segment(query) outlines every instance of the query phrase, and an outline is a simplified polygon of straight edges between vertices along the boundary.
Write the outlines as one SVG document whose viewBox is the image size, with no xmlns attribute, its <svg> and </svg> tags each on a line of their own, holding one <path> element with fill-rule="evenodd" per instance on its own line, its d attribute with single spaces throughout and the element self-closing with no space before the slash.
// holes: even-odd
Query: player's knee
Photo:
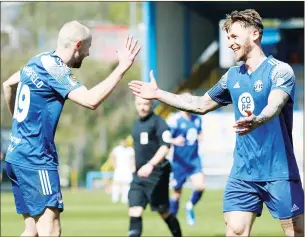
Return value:
<svg viewBox="0 0 305 237">
<path fill-rule="evenodd" d="M 293 218 L 286 220 L 281 220 L 281 224 L 283 229 L 286 236 L 304 236 L 304 218 L 302 213 L 301 215 L 293 217 Z"/>
<path fill-rule="evenodd" d="M 25 229 L 25 230 L 21 235 L 21 237 L 26 237 L 30 236 L 34 237 L 38 237 L 38 233 L 36 229 L 32 229 L 28 230 L 30 229 Z"/>
<path fill-rule="evenodd" d="M 195 189 L 200 192 L 203 192 L 205 188 L 203 183 L 201 184 L 202 183 L 195 185 Z"/>
<path fill-rule="evenodd" d="M 52 226 L 52 224 L 50 225 L 45 225 L 40 228 L 38 228 L 38 235 L 41 236 L 61 236 L 61 228 L 59 224 L 58 226 L 55 222 Z"/>
<path fill-rule="evenodd" d="M 137 206 L 135 207 L 130 207 L 128 213 L 130 217 L 138 217 L 142 216 L 144 210 L 143 207 Z"/>
<path fill-rule="evenodd" d="M 168 211 L 164 212 L 159 212 L 160 216 L 165 220 L 166 219 L 170 216 L 170 212 Z"/>
<path fill-rule="evenodd" d="M 292 229 L 288 229 L 284 230 L 285 236 L 295 236 L 299 237 L 304 236 L 304 231 L 302 229 L 294 228 L 296 229 L 290 228 Z"/>
<path fill-rule="evenodd" d="M 60 216 L 60 212 L 59 209 L 55 208 L 46 208 L 44 212 L 40 216 L 36 218 L 37 220 L 36 225 L 37 231 L 39 236 L 60 236 L 61 234 Z"/>
<path fill-rule="evenodd" d="M 61 236 L 61 229 L 59 228 L 60 229 L 52 228 L 53 229 L 49 228 L 43 228 L 45 229 L 40 229 L 42 230 L 38 231 L 38 235 L 41 236 L 59 236 L 57 237 Z"/>
<path fill-rule="evenodd" d="M 61 234 L 62 230 L 59 222 L 56 222 L 54 226 L 53 231 L 54 236 L 61 236 Z"/>
<path fill-rule="evenodd" d="M 46 236 L 61 236 L 61 227 L 60 226 L 58 227 L 53 228 L 53 230 L 49 233 L 51 234 Z"/>
<path fill-rule="evenodd" d="M 32 217 L 28 215 L 30 214 L 23 214 L 24 219 L 25 223 L 25 228 L 24 232 L 20 235 L 23 236 L 38 236 L 38 232 L 37 231 L 35 219 Z"/>
<path fill-rule="evenodd" d="M 242 223 L 234 222 L 228 222 L 226 223 L 227 227 L 227 236 L 235 236 L 248 235 L 250 234 L 246 232 L 248 232 L 247 229 L 246 225 Z"/>
<path fill-rule="evenodd" d="M 181 196 L 181 190 L 174 190 L 172 194 L 172 199 L 177 200 L 179 200 Z"/>
<path fill-rule="evenodd" d="M 55 231 L 56 231 L 57 236 L 61 236 L 62 230 L 60 225 Z"/>
<path fill-rule="evenodd" d="M 203 192 L 205 187 L 204 184 L 203 180 L 195 180 L 197 181 L 193 181 L 193 185 L 195 190 L 202 192 Z"/>
</svg>

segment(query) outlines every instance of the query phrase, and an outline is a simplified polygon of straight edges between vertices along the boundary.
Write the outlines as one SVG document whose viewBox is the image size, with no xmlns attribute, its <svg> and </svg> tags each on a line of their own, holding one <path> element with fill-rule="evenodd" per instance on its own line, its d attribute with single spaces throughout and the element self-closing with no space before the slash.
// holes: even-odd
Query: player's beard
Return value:
<svg viewBox="0 0 305 237">
<path fill-rule="evenodd" d="M 251 46 L 250 39 L 248 38 L 245 43 L 241 48 L 239 54 L 237 54 L 235 59 L 236 59 L 237 62 L 242 61 L 246 62 L 245 61 L 247 60 L 249 52 L 252 50 Z"/>
<path fill-rule="evenodd" d="M 80 59 L 82 60 L 75 61 L 72 67 L 73 68 L 80 68 L 82 64 L 83 59 Z"/>
</svg>

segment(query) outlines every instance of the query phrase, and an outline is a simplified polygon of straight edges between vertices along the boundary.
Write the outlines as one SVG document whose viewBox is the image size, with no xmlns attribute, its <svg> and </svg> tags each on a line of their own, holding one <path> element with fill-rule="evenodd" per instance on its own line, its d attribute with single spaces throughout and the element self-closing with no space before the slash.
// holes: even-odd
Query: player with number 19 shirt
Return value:
<svg viewBox="0 0 305 237">
<path fill-rule="evenodd" d="M 69 92 L 83 85 L 74 79 L 70 68 L 67 67 L 58 56 L 52 53 L 43 53 L 31 59 L 27 64 L 20 72 L 20 82 L 18 86 L 15 103 L 14 118 L 12 124 L 11 142 L 6 157 L 7 162 L 33 169 L 38 169 L 43 171 L 47 175 L 44 170 L 57 170 L 58 163 L 58 159 L 54 142 L 54 138 L 55 132 L 58 122 L 66 97 Z"/>
<path fill-rule="evenodd" d="M 34 57 L 19 71 L 15 73 L 7 80 L 3 84 L 4 95 L 10 112 L 13 116 L 11 137 L 6 157 L 6 171 L 12 185 L 17 213 L 23 215 L 25 226 L 22 236 L 59 236 L 61 232 L 60 215 L 64 208 L 60 187 L 58 169 L 58 158 L 54 141 L 55 131 L 66 99 L 68 99 L 86 108 L 94 110 L 102 103 L 113 90 L 133 63 L 141 48 L 137 46 L 137 41 L 133 41 L 133 37 L 128 36 L 124 46 L 117 50 L 119 63 L 110 75 L 104 80 L 89 90 L 75 79 L 70 68 L 80 68 L 84 59 L 88 56 L 92 40 L 92 36 L 89 28 L 77 21 L 72 21 L 64 24 L 58 35 L 57 46 L 55 51 L 42 53 Z"/>
</svg>

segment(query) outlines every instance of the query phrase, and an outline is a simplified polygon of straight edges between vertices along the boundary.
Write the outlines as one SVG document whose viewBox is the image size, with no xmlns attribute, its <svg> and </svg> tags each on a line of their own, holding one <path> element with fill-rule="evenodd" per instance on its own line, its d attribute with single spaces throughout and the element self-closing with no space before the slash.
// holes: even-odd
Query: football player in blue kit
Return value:
<svg viewBox="0 0 305 237">
<path fill-rule="evenodd" d="M 126 72 L 132 65 L 136 56 L 139 52 L 140 48 L 132 37 L 127 37 L 126 42 L 122 48 L 117 51 L 119 61 L 118 65 L 108 77 L 93 88 L 88 89 L 78 81 L 72 73 L 71 68 L 80 68 L 83 60 L 88 56 L 92 38 L 89 28 L 75 20 L 63 25 L 58 35 L 57 47 L 55 51 L 42 53 L 30 59 L 22 69 L 11 76 L 3 85 L 6 102 L 13 117 L 10 141 L 6 157 L 6 170 L 12 184 L 17 213 L 23 215 L 25 223 L 25 229 L 21 236 L 60 236 L 61 232 L 60 221 L 60 215 L 64 207 L 60 187 L 58 171 L 58 159 L 54 141 L 54 137 L 59 118 L 66 99 L 70 100 L 86 108 L 94 110 L 102 103 L 121 80 Z"/>
<path fill-rule="evenodd" d="M 189 177 L 194 188 L 190 199 L 185 206 L 187 223 L 190 225 L 194 225 L 196 221 L 194 211 L 194 207 L 201 198 L 204 190 L 204 177 L 202 169 L 201 158 L 198 152 L 199 146 L 198 142 L 202 134 L 202 123 L 201 116 L 182 111 L 180 111 L 171 115 L 167 120 L 167 122 L 171 130 L 173 149 L 172 167 L 173 177 L 173 193 L 170 202 L 170 209 L 172 214 L 177 215 L 179 208 L 179 202 L 183 185 Z"/>
<path fill-rule="evenodd" d="M 222 106 L 233 104 L 236 122 L 236 141 L 233 166 L 224 192 L 223 207 L 227 236 L 249 236 L 256 217 L 261 215 L 264 202 L 273 217 L 278 219 L 286 236 L 304 236 L 304 193 L 293 149 L 292 131 L 293 119 L 293 109 L 295 89 L 295 76 L 292 68 L 288 64 L 278 60 L 271 56 L 266 57 L 262 50 L 261 43 L 264 27 L 260 16 L 253 8 L 242 11 L 234 11 L 228 15 L 223 25 L 223 29 L 227 33 L 228 45 L 234 52 L 236 61 L 242 61 L 243 65 L 230 67 L 216 85 L 201 97 L 195 96 L 173 94 L 158 88 L 152 72 L 150 74 L 151 82 L 133 81 L 128 84 L 135 95 L 148 99 L 155 99 L 168 104 L 178 109 L 194 113 L 205 114 Z"/>
</svg>

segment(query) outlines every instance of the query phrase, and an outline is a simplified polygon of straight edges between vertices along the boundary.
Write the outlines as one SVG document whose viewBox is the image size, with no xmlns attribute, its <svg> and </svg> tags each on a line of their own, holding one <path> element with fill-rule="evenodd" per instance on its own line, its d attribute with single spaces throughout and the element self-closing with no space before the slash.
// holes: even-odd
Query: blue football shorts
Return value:
<svg viewBox="0 0 305 237">
<path fill-rule="evenodd" d="M 172 188 L 175 190 L 180 190 L 183 186 L 187 179 L 188 178 L 193 175 L 198 173 L 202 173 L 203 172 L 202 169 L 201 159 L 199 157 L 189 162 L 187 166 L 184 166 L 180 164 L 177 162 L 176 163 L 174 162 L 172 166 L 173 179 L 173 183 Z"/>
<path fill-rule="evenodd" d="M 51 207 L 58 208 L 62 212 L 64 208 L 62 196 L 60 188 L 60 184 L 59 175 L 57 170 L 38 170 L 17 165 L 6 162 L 6 168 L 7 174 L 12 184 L 12 189 L 14 196 L 17 214 L 28 214 L 31 216 L 36 216 L 42 214 L 46 207 Z"/>
<path fill-rule="evenodd" d="M 261 215 L 263 208 L 263 202 L 267 206 L 272 216 L 277 219 L 288 219 L 298 215 L 304 213 L 304 191 L 300 180 L 285 180 L 262 182 L 254 182 L 237 179 L 229 177 L 224 193 L 223 204 L 223 212 L 239 211 L 254 212 L 259 216 Z"/>
</svg>

